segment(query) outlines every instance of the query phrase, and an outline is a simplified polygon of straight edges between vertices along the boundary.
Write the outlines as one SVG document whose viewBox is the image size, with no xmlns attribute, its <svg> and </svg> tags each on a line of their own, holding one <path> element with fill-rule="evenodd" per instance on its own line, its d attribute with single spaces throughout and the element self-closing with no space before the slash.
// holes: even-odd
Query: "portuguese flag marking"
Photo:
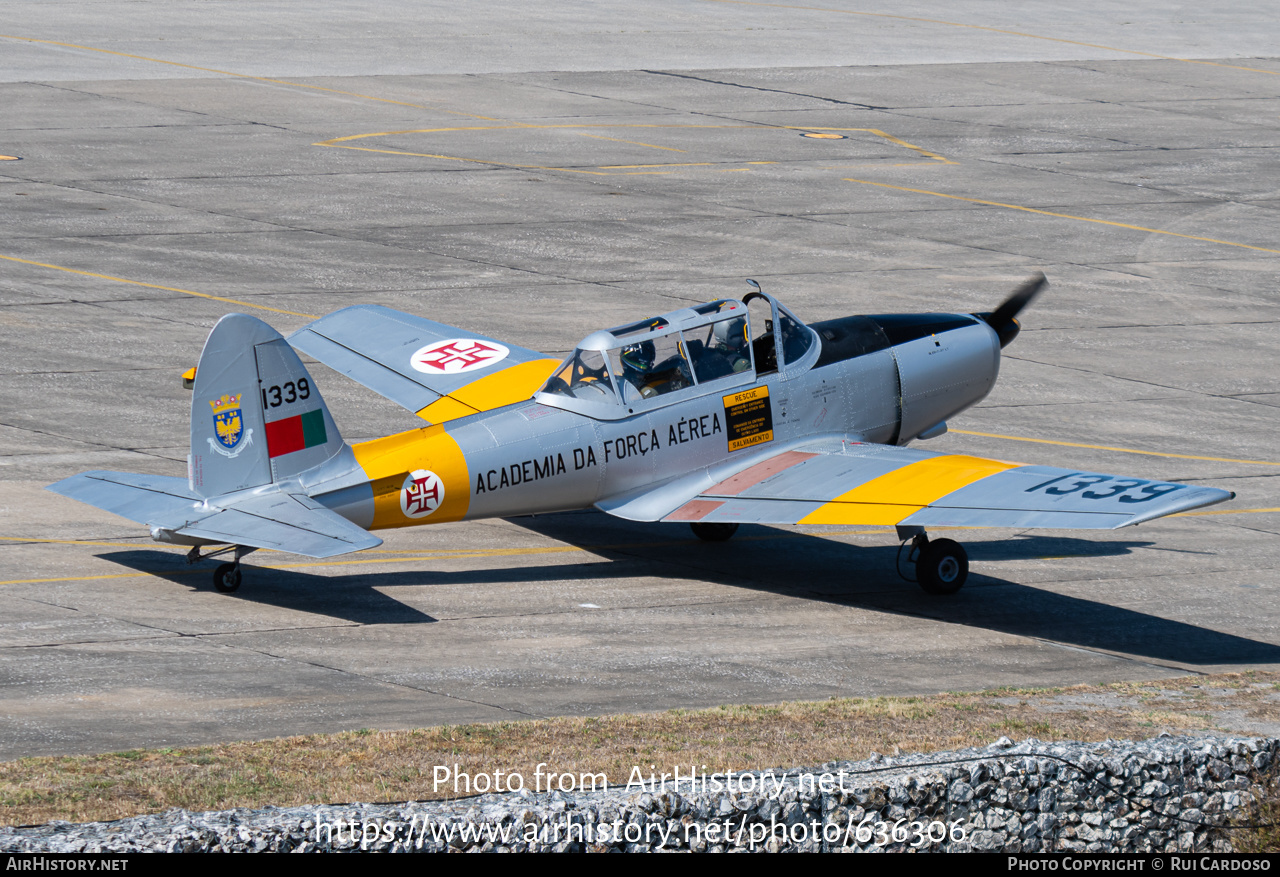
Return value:
<svg viewBox="0 0 1280 877">
<path fill-rule="evenodd" d="M 311 412 L 266 424 L 266 432 L 269 456 L 273 458 L 326 443 L 327 437 L 322 408 Z"/>
</svg>

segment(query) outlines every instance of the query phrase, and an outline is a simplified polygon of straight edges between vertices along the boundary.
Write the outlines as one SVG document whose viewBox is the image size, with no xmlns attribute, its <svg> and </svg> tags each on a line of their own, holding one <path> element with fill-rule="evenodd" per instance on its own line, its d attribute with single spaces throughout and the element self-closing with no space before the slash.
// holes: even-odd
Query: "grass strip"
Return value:
<svg viewBox="0 0 1280 877">
<path fill-rule="evenodd" d="M 695 768 L 705 772 L 816 765 L 829 761 L 866 758 L 872 753 L 927 752 L 985 745 L 1002 736 L 1048 740 L 1142 739 L 1156 734 L 1237 731 L 1280 721 L 1280 673 L 1252 672 L 1049 689 L 1005 689 L 915 697 L 834 698 L 830 700 L 608 716 L 447 726 L 401 731 L 360 731 L 192 747 L 133 750 L 108 754 L 25 758 L 0 764 L 0 824 L 23 825 L 54 820 L 97 821 L 180 808 L 197 811 L 273 805 L 424 800 L 458 797 L 452 785 L 437 787 L 437 766 L 471 776 L 520 773 L 531 787 L 539 763 L 543 774 L 606 774 L 611 786 L 625 784 L 636 768 L 643 775 Z"/>
</svg>

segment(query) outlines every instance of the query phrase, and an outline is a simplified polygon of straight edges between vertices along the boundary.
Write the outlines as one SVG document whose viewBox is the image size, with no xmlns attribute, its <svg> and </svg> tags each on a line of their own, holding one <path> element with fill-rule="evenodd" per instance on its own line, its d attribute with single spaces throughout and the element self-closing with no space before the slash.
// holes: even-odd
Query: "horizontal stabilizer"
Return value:
<svg viewBox="0 0 1280 877">
<path fill-rule="evenodd" d="M 535 351 L 506 344 L 472 332 L 375 305 L 358 305 L 336 311 L 298 330 L 287 339 L 297 349 L 429 421 L 436 423 L 488 410 L 530 398 L 560 363 Z"/>
<path fill-rule="evenodd" d="M 52 491 L 177 536 L 213 542 L 279 550 L 319 558 L 339 555 L 381 545 L 382 540 L 304 495 L 290 494 L 275 489 L 257 493 L 244 493 L 206 502 L 188 490 L 186 479 L 92 470 L 66 479 L 48 487 Z"/>
<path fill-rule="evenodd" d="M 135 522 L 152 525 L 162 520 L 182 520 L 184 515 L 190 517 L 202 504 L 203 498 L 190 491 L 186 478 L 103 471 L 98 470 L 80 473 L 48 486 L 48 490 L 110 512 Z"/>
<path fill-rule="evenodd" d="M 274 549 L 319 558 L 329 557 L 380 546 L 384 541 L 303 495 L 274 492 L 244 498 L 199 520 L 185 525 L 175 531 L 180 535 L 226 543 Z"/>
</svg>

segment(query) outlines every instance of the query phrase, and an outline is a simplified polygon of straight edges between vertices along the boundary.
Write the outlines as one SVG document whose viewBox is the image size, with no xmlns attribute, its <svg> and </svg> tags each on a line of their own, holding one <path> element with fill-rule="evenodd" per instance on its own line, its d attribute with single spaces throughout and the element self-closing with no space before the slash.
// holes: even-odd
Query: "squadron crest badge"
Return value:
<svg viewBox="0 0 1280 877">
<path fill-rule="evenodd" d="M 223 394 L 220 398 L 209 402 L 212 408 L 215 437 L 208 440 L 211 449 L 224 456 L 235 457 L 246 447 L 252 443 L 252 428 L 245 431 L 240 404 L 242 394 Z"/>
</svg>

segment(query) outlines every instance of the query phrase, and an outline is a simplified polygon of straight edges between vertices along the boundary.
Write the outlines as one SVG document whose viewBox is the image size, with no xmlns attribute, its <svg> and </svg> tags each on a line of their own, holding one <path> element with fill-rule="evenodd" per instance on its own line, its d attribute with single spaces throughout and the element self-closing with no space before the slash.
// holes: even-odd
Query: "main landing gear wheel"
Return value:
<svg viewBox="0 0 1280 877">
<path fill-rule="evenodd" d="M 916 567 L 918 583 L 928 593 L 936 595 L 948 595 L 958 592 L 967 580 L 968 570 L 968 562 L 966 550 L 958 543 L 949 539 L 939 539 L 925 542 L 919 549 Z"/>
<path fill-rule="evenodd" d="M 213 577 L 215 588 L 221 593 L 233 593 L 240 587 L 242 577 L 239 564 L 228 562 L 218 566 L 214 572 Z"/>
<path fill-rule="evenodd" d="M 719 542 L 726 541 L 734 535 L 739 525 L 735 523 L 690 523 L 691 528 L 695 536 L 704 541 L 713 542 Z"/>
</svg>

